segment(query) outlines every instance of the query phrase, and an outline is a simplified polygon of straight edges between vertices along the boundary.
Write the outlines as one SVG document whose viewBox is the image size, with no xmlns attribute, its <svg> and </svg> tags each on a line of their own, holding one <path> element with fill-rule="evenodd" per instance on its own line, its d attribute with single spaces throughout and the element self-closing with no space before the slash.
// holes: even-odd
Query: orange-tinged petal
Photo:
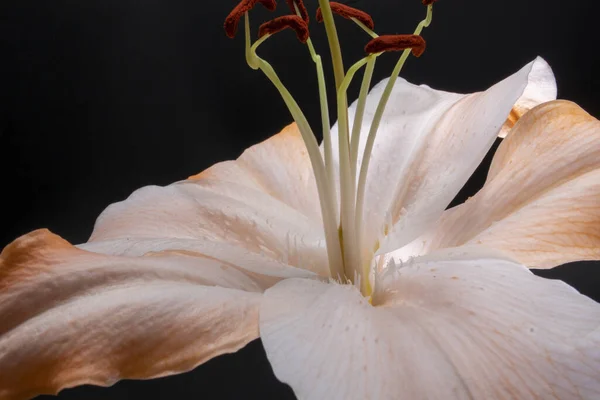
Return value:
<svg viewBox="0 0 600 400">
<path fill-rule="evenodd" d="M 539 106 L 527 113 L 517 124 L 500 146 L 494 158 L 484 187 L 466 203 L 446 211 L 434 229 L 405 248 L 394 252 L 405 258 L 412 255 L 425 253 L 437 248 L 457 246 L 466 243 L 484 244 L 504 251 L 530 267 L 549 268 L 572 261 L 600 259 L 600 122 L 573 103 L 566 101 L 553 101 Z"/>
<path fill-rule="evenodd" d="M 169 253 L 135 257 L 106 256 L 77 249 L 59 237 L 45 230 L 39 230 L 19 238 L 5 248 L 0 255 L 0 400 L 28 398 L 43 393 L 55 393 L 62 389 L 87 383 L 108 386 L 123 378 L 145 379 L 183 372 L 217 355 L 236 351 L 258 336 L 258 308 L 263 288 L 261 283 L 233 266 L 210 259 Z"/>
<path fill-rule="evenodd" d="M 249 148 L 236 160 L 219 163 L 188 179 L 201 182 L 205 180 L 212 181 L 216 180 L 236 183 L 246 185 L 264 191 L 285 204 L 307 216 L 320 222 L 320 208 L 314 176 L 306 148 L 297 126 L 294 122 L 284 128 L 281 132 L 260 143 Z"/>
<path fill-rule="evenodd" d="M 511 111 L 498 136 L 504 138 L 522 116 L 527 112 L 538 105 L 549 101 L 556 100 L 557 92 L 557 88 L 555 78 L 551 68 L 545 60 L 538 58 L 534 64 L 528 80 L 528 84 L 520 98 L 516 102 Z"/>
<path fill-rule="evenodd" d="M 124 201 L 111 205 L 99 216 L 89 242 L 80 246 L 87 250 L 116 255 L 141 255 L 149 251 L 190 251 L 228 262 L 256 273 L 279 277 L 296 276 L 307 276 L 314 273 L 327 276 L 329 272 L 323 230 L 313 174 L 304 144 L 294 123 L 267 140 L 246 150 L 238 160 L 220 163 L 189 179 L 164 187 L 150 186 L 139 189 Z"/>
<path fill-rule="evenodd" d="M 583 260 L 600 260 L 600 168 L 575 178 L 548 192 L 495 223 L 468 242 L 483 244 L 503 251 L 529 266 L 536 268 L 550 268 L 569 262 Z"/>
</svg>

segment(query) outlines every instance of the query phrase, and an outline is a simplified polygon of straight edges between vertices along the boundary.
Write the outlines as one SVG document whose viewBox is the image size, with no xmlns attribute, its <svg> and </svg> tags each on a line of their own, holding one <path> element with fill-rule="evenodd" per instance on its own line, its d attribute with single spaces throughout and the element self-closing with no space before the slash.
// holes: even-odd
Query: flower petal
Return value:
<svg viewBox="0 0 600 400">
<path fill-rule="evenodd" d="M 412 255 L 425 253 L 437 248 L 458 246 L 464 243 L 480 243 L 506 252 L 530 267 L 549 268 L 572 261 L 600 258 L 600 151 L 600 122 L 573 103 L 565 101 L 555 101 L 538 106 L 523 117 L 500 146 L 493 160 L 487 181 L 482 189 L 464 204 L 447 211 L 432 230 L 395 254 L 405 259 Z"/>
<path fill-rule="evenodd" d="M 278 134 L 260 143 L 249 148 L 235 161 L 226 161 L 215 165 L 197 175 L 189 178 L 193 180 L 201 180 L 205 179 L 234 182 L 254 187 L 259 189 L 314 220 L 321 221 L 321 214 L 316 185 L 312 169 L 305 145 L 296 124 L 294 123 L 286 127 Z"/>
<path fill-rule="evenodd" d="M 387 311 L 371 307 L 355 287 L 298 279 L 287 279 L 267 290 L 260 312 L 260 329 L 261 337 L 268 358 L 278 379 L 290 385 L 299 399 L 308 400 L 351 400 L 404 398 L 409 399 L 444 399 L 454 384 L 453 376 L 445 376 L 450 364 L 438 352 L 432 338 L 422 334 L 410 319 L 400 321 Z M 427 367 L 426 372 L 419 376 L 420 370 L 408 362 L 421 362 Z"/>
<path fill-rule="evenodd" d="M 365 244 L 371 249 L 379 237 L 382 241 L 379 252 L 383 253 L 396 249 L 417 237 L 434 223 L 480 163 L 491 146 L 516 101 L 523 95 L 534 71 L 538 71 L 539 60 L 529 64 L 513 75 L 484 92 L 468 95 L 462 95 L 434 90 L 424 86 L 414 86 L 400 79 L 393 90 L 376 138 L 368 173 L 365 201 L 365 237 L 374 242 Z M 383 81 L 372 89 L 368 98 L 361 136 L 361 155 L 377 104 L 387 82 Z M 351 122 L 354 118 L 355 103 L 349 110 Z M 333 128 L 332 134 L 337 137 L 337 127 Z M 389 232 L 386 238 L 381 237 Z"/>
<path fill-rule="evenodd" d="M 438 342 L 466 386 L 472 398 L 521 398 L 592 399 L 600 396 L 600 305 L 563 282 L 537 277 L 521 265 L 496 255 L 481 246 L 466 246 L 437 252 L 395 267 L 382 280 L 372 304 L 390 308 L 398 316 L 409 316 Z"/>
<path fill-rule="evenodd" d="M 557 87 L 555 78 L 552 70 L 548 63 L 539 56 L 535 61 L 529 76 L 528 83 L 521 97 L 517 100 L 499 134 L 499 137 L 504 138 L 520 118 L 527 112 L 538 105 L 549 101 L 556 100 L 557 94 Z"/>
<path fill-rule="evenodd" d="M 123 378 L 152 378 L 186 371 L 217 355 L 236 351 L 258 336 L 258 309 L 263 288 L 260 282 L 229 265 L 210 259 L 169 254 L 130 258 L 101 255 L 80 250 L 48 231 L 40 230 L 21 237 L 5 248 L 0 256 L 0 399 L 28 398 L 41 393 L 55 393 L 64 388 L 88 383 L 108 386 Z"/>
<path fill-rule="evenodd" d="M 264 271 L 259 267 L 255 272 L 281 276 L 300 276 L 289 266 L 306 268 L 319 274 L 328 275 L 327 257 L 314 180 L 304 145 L 294 124 L 281 133 L 249 149 L 237 160 L 218 164 L 190 179 L 164 187 L 149 186 L 136 191 L 127 200 L 109 206 L 99 217 L 89 243 L 81 246 L 87 250 L 122 255 L 141 255 L 145 251 L 181 250 L 193 251 L 253 269 L 252 265 L 264 264 Z M 246 263 L 249 258 L 258 261 Z"/>
<path fill-rule="evenodd" d="M 564 283 L 537 277 L 518 264 L 503 259 L 481 258 L 484 254 L 463 253 L 470 250 L 459 249 L 459 255 L 445 254 L 407 264 L 386 276 L 374 298 L 374 308 L 353 287 L 296 279 L 282 281 L 266 291 L 260 312 L 260 333 L 269 359 L 278 378 L 290 385 L 300 399 L 388 399 L 401 397 L 408 399 L 502 399 L 525 398 L 590 399 L 600 397 L 600 305 L 581 295 Z"/>
</svg>

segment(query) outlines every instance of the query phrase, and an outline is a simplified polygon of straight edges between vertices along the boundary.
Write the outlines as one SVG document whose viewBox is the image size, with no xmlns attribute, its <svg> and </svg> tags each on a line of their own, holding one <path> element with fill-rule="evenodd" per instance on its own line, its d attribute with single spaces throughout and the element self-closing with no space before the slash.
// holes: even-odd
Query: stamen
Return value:
<svg viewBox="0 0 600 400">
<path fill-rule="evenodd" d="M 330 2 L 330 6 L 333 13 L 337 14 L 347 19 L 356 19 L 367 27 L 371 30 L 375 29 L 373 20 L 370 15 L 365 12 L 355 8 L 340 3 L 334 2 Z M 316 19 L 318 22 L 322 22 L 323 18 L 321 8 L 317 8 Z"/>
<path fill-rule="evenodd" d="M 287 15 L 285 16 L 278 17 L 261 25 L 259 29 L 259 38 L 269 34 L 274 34 L 288 28 L 293 29 L 296 33 L 298 40 L 305 44 L 309 37 L 309 33 L 308 26 L 302 18 L 296 15 Z"/>
<path fill-rule="evenodd" d="M 352 276 L 357 273 L 361 274 L 360 261 L 360 253 L 359 236 L 355 228 L 356 224 L 354 220 L 356 213 L 355 209 L 356 191 L 356 181 L 351 164 L 351 160 L 348 123 L 348 118 L 343 101 L 346 97 L 348 88 L 356 72 L 376 56 L 370 56 L 356 62 L 347 72 L 337 92 L 338 119 L 339 160 L 340 182 L 340 194 L 341 202 L 340 206 L 341 216 L 341 233 L 343 240 L 344 269 L 347 276 Z"/>
<path fill-rule="evenodd" d="M 297 8 L 299 12 L 302 19 L 308 24 L 310 20 L 308 12 L 303 2 L 303 0 L 287 0 L 287 3 L 292 13 L 296 13 L 296 8 Z"/>
<path fill-rule="evenodd" d="M 368 59 L 361 86 L 354 119 L 351 137 L 350 152 L 351 175 L 353 180 L 356 180 L 357 173 L 359 144 L 362 125 L 368 92 L 370 87 L 371 81 L 373 74 L 377 55 L 370 55 L 366 57 Z M 362 233 L 358 232 L 356 233 L 359 235 Z M 361 242 L 359 237 L 359 243 Z"/>
<path fill-rule="evenodd" d="M 234 38 L 237 32 L 238 24 L 240 19 L 258 3 L 262 4 L 267 10 L 271 11 L 275 11 L 277 5 L 275 0 L 242 0 L 230 13 L 225 19 L 224 28 L 226 33 L 229 38 Z"/>
<path fill-rule="evenodd" d="M 245 30 L 246 54 L 249 65 L 254 69 L 260 69 L 277 89 L 297 125 L 305 144 L 315 177 L 323 221 L 331 277 L 344 277 L 343 262 L 339 240 L 337 233 L 337 221 L 335 209 L 335 190 L 329 185 L 324 163 L 320 153 L 319 146 L 308 121 L 293 97 L 281 81 L 271 65 L 256 54 L 254 46 L 251 45 L 249 15 L 245 12 Z"/>
<path fill-rule="evenodd" d="M 357 232 L 362 232 L 362 223 L 365 193 L 366 181 L 369 165 L 369 161 L 374 145 L 376 134 L 392 90 L 400 72 L 410 53 L 410 49 L 405 49 L 402 54 L 389 78 L 374 115 L 364 148 L 357 189 L 356 212 L 355 216 Z M 413 35 L 419 35 L 424 28 L 429 26 L 432 20 L 432 5 L 427 5 L 427 13 L 425 19 L 418 24 Z M 365 266 L 364 274 L 368 275 L 368 266 Z"/>
<path fill-rule="evenodd" d="M 306 43 L 312 59 L 315 64 L 316 68 L 319 92 L 319 96 L 321 111 L 323 146 L 324 159 L 328 183 L 332 188 L 335 184 L 335 181 L 333 163 L 331 134 L 330 133 L 329 110 L 325 80 L 322 62 L 320 55 L 317 54 L 310 38 L 310 36 Z M 337 200 L 335 196 L 331 199 L 334 207 L 334 213 L 337 214 Z M 294 3 L 297 15 L 301 14 L 300 8 Z"/>
<path fill-rule="evenodd" d="M 427 7 L 427 16 L 417 27 L 412 35 L 391 35 L 380 37 L 373 31 L 374 24 L 372 19 L 367 13 L 344 4 L 322 0 L 318 0 L 319 6 L 315 19 L 325 24 L 332 60 L 337 92 L 339 164 L 339 215 L 338 210 L 335 175 L 333 169 L 328 104 L 322 63 L 311 42 L 308 29 L 309 16 L 303 0 L 285 0 L 293 14 L 276 18 L 261 25 L 259 29 L 259 39 L 252 44 L 250 29 L 249 12 L 258 2 L 271 11 L 276 8 L 276 0 L 241 0 L 225 21 L 225 31 L 230 38 L 236 34 L 240 17 L 245 19 L 245 46 L 246 60 L 251 68 L 261 70 L 277 89 L 296 123 L 304 142 L 312 165 L 318 192 L 330 270 L 330 277 L 350 281 L 357 285 L 365 296 L 369 299 L 373 291 L 371 277 L 373 263 L 369 243 L 363 246 L 362 227 L 366 176 L 376 133 L 396 79 L 411 51 L 417 58 L 425 51 L 426 42 L 420 35 L 422 29 L 430 25 L 432 4 L 438 0 L 421 0 Z M 317 71 L 321 109 L 324 148 L 322 154 L 313 131 L 302 111 L 271 65 L 257 54 L 257 48 L 272 35 L 288 28 L 293 29 L 300 41 L 306 44 Z M 376 59 L 382 52 L 404 50 L 390 78 L 382 95 L 369 130 L 358 175 L 358 150 L 366 99 Z M 344 68 L 333 13 L 353 21 L 373 38 L 364 49 L 369 55 L 355 64 L 346 72 Z M 366 65 L 351 136 L 347 106 L 347 89 L 357 71 Z M 386 226 L 384 234 L 388 234 Z M 289 252 L 288 256 L 295 256 Z"/>
<path fill-rule="evenodd" d="M 379 53 L 389 51 L 399 51 L 407 49 L 412 49 L 412 54 L 416 57 L 420 57 L 425 50 L 426 44 L 425 40 L 420 35 L 383 35 L 371 40 L 365 47 L 365 51 L 370 54 Z"/>
</svg>

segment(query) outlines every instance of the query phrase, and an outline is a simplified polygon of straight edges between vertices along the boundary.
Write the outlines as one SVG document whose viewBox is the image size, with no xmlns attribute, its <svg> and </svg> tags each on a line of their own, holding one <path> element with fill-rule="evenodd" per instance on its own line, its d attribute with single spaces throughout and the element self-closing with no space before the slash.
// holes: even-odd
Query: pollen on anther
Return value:
<svg viewBox="0 0 600 400">
<path fill-rule="evenodd" d="M 276 10 L 276 0 L 242 0 L 230 13 L 225 19 L 224 28 L 226 33 L 228 37 L 233 38 L 237 32 L 238 25 L 240 19 L 258 3 L 262 4 L 267 10 L 272 11 Z"/>
<path fill-rule="evenodd" d="M 298 40 L 304 44 L 309 38 L 309 33 L 308 26 L 302 18 L 296 15 L 287 15 L 285 16 L 278 17 L 261 25 L 259 29 L 259 38 L 267 34 L 274 34 L 288 28 L 293 29 L 296 33 Z"/>
<path fill-rule="evenodd" d="M 310 20 L 309 17 L 308 11 L 303 2 L 303 0 L 286 0 L 289 7 L 293 14 L 296 14 L 296 10 L 294 6 L 294 2 L 296 6 L 297 6 L 300 13 L 300 17 L 308 24 Z"/>
<path fill-rule="evenodd" d="M 330 5 L 332 12 L 345 18 L 348 19 L 354 18 L 359 21 L 372 30 L 374 29 L 374 24 L 373 20 L 370 15 L 365 12 L 355 8 L 340 3 L 334 2 L 330 2 Z M 321 8 L 317 8 L 316 19 L 318 22 L 322 22 L 323 18 Z"/>
<path fill-rule="evenodd" d="M 383 35 L 371 40 L 365 47 L 365 52 L 370 54 L 391 51 L 399 51 L 407 49 L 412 49 L 412 54 L 417 57 L 421 56 L 425 50 L 426 44 L 425 40 L 420 35 Z"/>
<path fill-rule="evenodd" d="M 439 0 L 422 0 L 423 5 L 429 6 L 430 5 L 438 1 Z"/>
</svg>

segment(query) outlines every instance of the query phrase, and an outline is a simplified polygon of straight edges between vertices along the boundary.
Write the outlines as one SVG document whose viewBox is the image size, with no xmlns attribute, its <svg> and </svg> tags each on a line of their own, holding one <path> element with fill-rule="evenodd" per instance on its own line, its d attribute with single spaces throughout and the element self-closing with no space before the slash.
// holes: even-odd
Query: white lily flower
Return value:
<svg viewBox="0 0 600 400">
<path fill-rule="evenodd" d="M 300 110 L 271 69 L 255 52 L 268 33 L 247 49 L 248 64 L 264 71 L 281 92 L 296 122 L 271 138 L 246 150 L 237 160 L 219 163 L 191 178 L 163 187 L 151 186 L 137 190 L 127 200 L 109 206 L 98 219 L 89 242 L 75 246 L 46 230 L 33 231 L 9 244 L 0 255 L 0 399 L 20 399 L 84 384 L 108 386 L 121 379 L 148 379 L 187 371 L 218 355 L 234 352 L 260 336 L 277 379 L 289 384 L 299 399 L 600 399 L 600 305 L 564 283 L 535 276 L 527 267 L 548 268 L 567 262 L 600 257 L 600 122 L 571 102 L 555 100 L 556 88 L 550 67 L 539 58 L 484 92 L 462 95 L 413 85 L 393 75 L 367 92 L 376 54 L 367 56 L 362 64 L 366 69 L 362 94 L 346 113 L 344 84 L 352 69 L 338 81 L 338 123 L 329 131 L 327 112 L 323 112 L 324 142 L 319 150 Z M 487 153 L 498 135 L 506 136 L 495 155 L 485 186 L 465 204 L 444 211 Z M 319 1 L 330 38 L 334 29 L 328 0 Z M 298 29 L 302 33 L 303 2 L 294 0 Z M 257 1 L 245 0 L 237 18 L 246 14 Z M 416 33 L 429 24 L 433 1 L 428 1 L 428 15 Z M 319 71 L 320 58 L 308 44 Z M 368 32 L 366 21 L 352 17 Z M 400 67 L 410 53 L 403 52 Z"/>
</svg>

